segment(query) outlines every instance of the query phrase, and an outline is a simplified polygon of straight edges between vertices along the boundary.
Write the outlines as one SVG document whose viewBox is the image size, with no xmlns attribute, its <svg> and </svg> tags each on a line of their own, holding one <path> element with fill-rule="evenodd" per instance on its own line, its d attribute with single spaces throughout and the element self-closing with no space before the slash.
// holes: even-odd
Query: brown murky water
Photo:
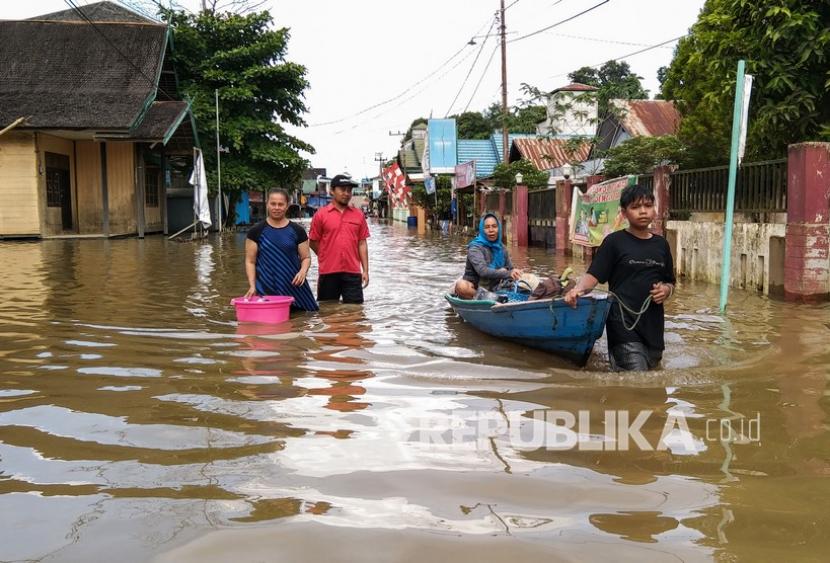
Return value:
<svg viewBox="0 0 830 563">
<path fill-rule="evenodd" d="M 606 372 L 603 340 L 584 371 L 542 353 L 485 338 L 456 319 L 440 296 L 463 267 L 464 241 L 432 236 L 420 238 L 399 227 L 373 225 L 371 242 L 372 280 L 365 307 L 330 305 L 273 330 L 238 327 L 228 301 L 246 288 L 242 267 L 243 234 L 199 244 L 161 240 L 0 242 L 0 368 L 0 560 L 85 561 L 351 561 L 762 560 L 821 561 L 830 553 L 830 454 L 828 379 L 830 371 L 830 307 L 788 305 L 734 290 L 726 321 L 713 313 L 718 288 L 684 283 L 668 307 L 668 345 L 663 372 L 619 375 Z M 540 249 L 513 253 L 516 263 L 543 271 L 564 265 Z M 625 452 L 620 412 L 648 416 Z M 568 412 L 581 423 L 573 434 L 549 432 L 565 424 Z"/>
</svg>

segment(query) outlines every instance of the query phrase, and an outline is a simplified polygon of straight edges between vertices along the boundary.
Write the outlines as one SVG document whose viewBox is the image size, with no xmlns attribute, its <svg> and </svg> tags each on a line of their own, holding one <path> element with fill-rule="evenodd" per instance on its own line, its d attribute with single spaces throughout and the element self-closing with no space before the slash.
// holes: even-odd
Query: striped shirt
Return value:
<svg viewBox="0 0 830 563">
<path fill-rule="evenodd" d="M 259 295 L 281 295 L 294 297 L 292 308 L 308 311 L 317 311 L 319 307 L 312 293 L 307 280 L 299 286 L 295 286 L 291 283 L 301 267 L 298 246 L 307 240 L 307 235 L 301 226 L 289 221 L 285 227 L 276 228 L 264 221 L 253 226 L 247 233 L 247 238 L 256 243 L 258 248 L 256 264 L 256 290 Z"/>
</svg>

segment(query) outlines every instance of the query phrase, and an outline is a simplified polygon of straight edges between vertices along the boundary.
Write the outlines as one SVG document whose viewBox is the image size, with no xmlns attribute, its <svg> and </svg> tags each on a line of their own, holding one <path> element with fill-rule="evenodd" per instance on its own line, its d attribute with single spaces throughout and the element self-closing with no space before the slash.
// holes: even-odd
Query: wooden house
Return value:
<svg viewBox="0 0 830 563">
<path fill-rule="evenodd" d="M 169 27 L 107 1 L 83 6 L 81 11 L 67 10 L 20 21 L 0 21 L 0 162 L 0 237 L 119 236 L 168 231 L 168 191 L 187 189 L 194 146 L 198 144 L 189 104 L 180 97 L 170 55 L 171 44 Z"/>
</svg>

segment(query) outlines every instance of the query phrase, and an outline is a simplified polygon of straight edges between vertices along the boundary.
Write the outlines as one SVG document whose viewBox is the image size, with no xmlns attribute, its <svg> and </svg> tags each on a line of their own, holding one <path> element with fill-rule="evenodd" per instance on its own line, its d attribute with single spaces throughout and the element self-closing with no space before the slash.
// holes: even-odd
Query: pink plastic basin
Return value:
<svg viewBox="0 0 830 563">
<path fill-rule="evenodd" d="M 256 296 L 249 299 L 242 297 L 232 299 L 231 304 L 235 306 L 237 320 L 240 322 L 250 322 L 276 324 L 284 322 L 289 319 L 290 311 L 290 306 L 293 302 L 294 298 L 290 296 Z"/>
</svg>

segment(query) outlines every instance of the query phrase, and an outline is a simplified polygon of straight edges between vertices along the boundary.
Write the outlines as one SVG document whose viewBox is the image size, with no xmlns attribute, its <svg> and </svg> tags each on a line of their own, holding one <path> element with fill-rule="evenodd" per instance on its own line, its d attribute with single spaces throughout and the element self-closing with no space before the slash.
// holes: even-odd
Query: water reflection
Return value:
<svg viewBox="0 0 830 563">
<path fill-rule="evenodd" d="M 161 238 L 0 243 L 0 259 L 15 266 L 0 270 L 0 502 L 0 559 L 93 560 L 116 537 L 126 559 L 145 560 L 170 549 L 171 560 L 254 560 L 257 553 L 290 554 L 296 545 L 299 561 L 332 541 L 343 548 L 325 556 L 332 560 L 368 558 L 367 546 L 379 546 L 400 557 L 478 559 L 501 553 L 512 559 L 630 557 L 701 559 L 821 559 L 828 549 L 830 486 L 827 386 L 830 307 L 789 306 L 737 290 L 726 321 L 712 312 L 717 288 L 684 282 L 668 307 L 665 370 L 648 374 L 610 374 L 603 340 L 585 370 L 542 353 L 480 335 L 450 312 L 440 295 L 463 268 L 465 240 L 414 235 L 398 227 L 373 224 L 370 246 L 374 271 L 365 306 L 329 305 L 276 327 L 236 324 L 228 301 L 245 290 L 242 262 L 244 234 L 201 243 L 172 243 Z M 551 411 L 585 417 L 578 435 L 590 448 L 553 449 L 523 440 L 552 427 Z M 649 448 L 594 448 L 611 442 L 606 412 L 651 413 L 639 428 Z M 536 248 L 512 252 L 515 263 L 538 272 L 562 271 L 569 261 Z M 726 419 L 735 424 L 760 416 L 760 440 L 726 439 L 710 432 Z M 687 425 L 666 427 L 680 416 Z"/>
</svg>

